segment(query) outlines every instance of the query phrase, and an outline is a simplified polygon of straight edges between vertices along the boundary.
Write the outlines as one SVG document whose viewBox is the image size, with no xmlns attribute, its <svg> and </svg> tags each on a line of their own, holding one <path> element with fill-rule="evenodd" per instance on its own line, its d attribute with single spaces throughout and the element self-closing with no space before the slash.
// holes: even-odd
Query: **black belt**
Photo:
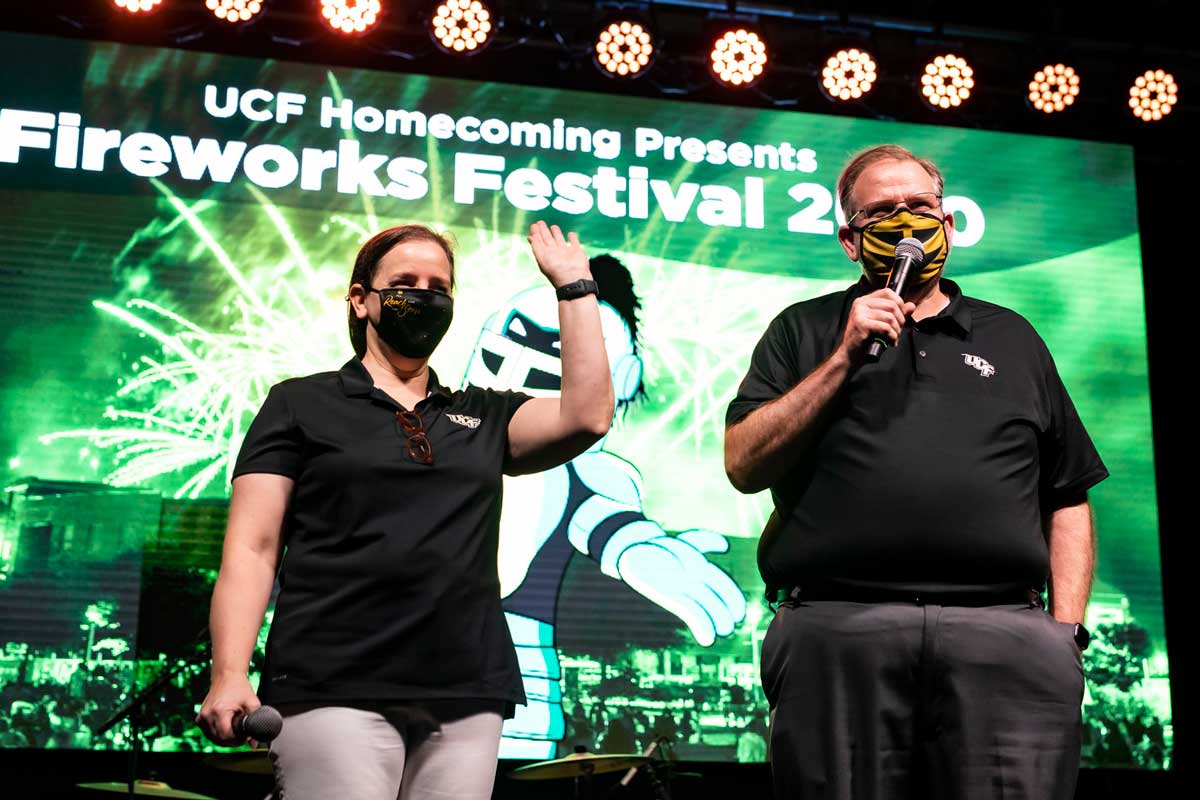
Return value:
<svg viewBox="0 0 1200 800">
<path fill-rule="evenodd" d="M 908 603 L 916 605 L 932 605 L 976 607 L 1013 604 L 1027 604 L 1031 606 L 1043 606 L 1041 592 L 1033 589 L 1008 588 L 1000 589 L 938 591 L 922 591 L 890 587 L 854 586 L 831 584 L 807 584 L 789 589 L 776 589 L 774 599 L 776 603 L 790 602 L 797 603 L 813 601 L 840 601 L 866 603 Z"/>
</svg>

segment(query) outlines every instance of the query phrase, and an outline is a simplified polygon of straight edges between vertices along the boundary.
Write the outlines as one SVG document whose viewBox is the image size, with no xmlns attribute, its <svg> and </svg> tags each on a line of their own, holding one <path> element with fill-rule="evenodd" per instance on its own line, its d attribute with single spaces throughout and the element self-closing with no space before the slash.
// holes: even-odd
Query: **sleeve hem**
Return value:
<svg viewBox="0 0 1200 800">
<path fill-rule="evenodd" d="M 297 477 L 296 473 L 289 471 L 282 467 L 278 467 L 270 465 L 247 465 L 246 467 L 235 470 L 231 477 L 231 481 L 239 476 L 250 474 L 271 474 L 283 476 L 293 480 Z"/>
<path fill-rule="evenodd" d="M 767 400 L 757 402 L 744 400 L 733 402 L 737 405 L 731 404 L 727 410 L 725 422 L 725 428 L 728 429 L 743 420 L 760 407 L 771 401 Z"/>
<path fill-rule="evenodd" d="M 1048 505 L 1055 509 L 1063 507 L 1066 502 L 1083 494 L 1111 475 L 1105 466 L 1101 465 L 1063 486 L 1048 493 Z"/>
</svg>

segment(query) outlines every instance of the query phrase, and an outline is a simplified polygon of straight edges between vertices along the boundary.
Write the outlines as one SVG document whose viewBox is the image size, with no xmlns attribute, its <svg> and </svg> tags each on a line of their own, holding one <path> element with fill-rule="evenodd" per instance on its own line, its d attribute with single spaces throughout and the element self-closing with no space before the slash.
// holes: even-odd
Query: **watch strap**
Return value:
<svg viewBox="0 0 1200 800">
<path fill-rule="evenodd" d="M 598 294 L 598 285 L 594 280 L 588 279 L 581 279 L 563 285 L 556 288 L 556 295 L 558 300 L 571 300 L 591 294 Z"/>
</svg>

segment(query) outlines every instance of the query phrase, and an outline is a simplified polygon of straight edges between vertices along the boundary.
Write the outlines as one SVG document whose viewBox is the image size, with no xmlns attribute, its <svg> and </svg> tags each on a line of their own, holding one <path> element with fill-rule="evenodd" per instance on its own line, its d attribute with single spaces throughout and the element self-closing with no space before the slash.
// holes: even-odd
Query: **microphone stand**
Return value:
<svg viewBox="0 0 1200 800">
<path fill-rule="evenodd" d="M 96 735 L 102 735 L 123 720 L 128 719 L 131 739 L 127 771 L 127 789 L 129 794 L 134 794 L 141 748 L 141 732 L 144 707 L 151 697 L 183 670 L 198 663 L 202 655 L 206 660 L 208 656 L 207 648 L 201 648 L 190 656 L 183 657 L 172 667 L 164 666 L 157 677 L 145 688 L 131 697 L 106 720 L 93 730 Z M 206 624 L 192 642 L 200 642 L 209 632 Z"/>
</svg>

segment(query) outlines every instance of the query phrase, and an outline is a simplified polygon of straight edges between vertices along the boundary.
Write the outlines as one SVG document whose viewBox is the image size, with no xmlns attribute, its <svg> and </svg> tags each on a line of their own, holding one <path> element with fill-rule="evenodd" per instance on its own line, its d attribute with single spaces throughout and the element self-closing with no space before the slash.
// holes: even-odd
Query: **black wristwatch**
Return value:
<svg viewBox="0 0 1200 800">
<path fill-rule="evenodd" d="M 1074 640 L 1080 651 L 1086 650 L 1090 642 L 1090 634 L 1086 627 L 1081 623 L 1076 623 L 1073 630 Z"/>
<path fill-rule="evenodd" d="M 561 301 L 566 300 L 571 300 L 591 294 L 598 294 L 598 285 L 594 280 L 586 279 L 582 279 L 557 287 L 556 292 L 557 299 Z"/>
</svg>

